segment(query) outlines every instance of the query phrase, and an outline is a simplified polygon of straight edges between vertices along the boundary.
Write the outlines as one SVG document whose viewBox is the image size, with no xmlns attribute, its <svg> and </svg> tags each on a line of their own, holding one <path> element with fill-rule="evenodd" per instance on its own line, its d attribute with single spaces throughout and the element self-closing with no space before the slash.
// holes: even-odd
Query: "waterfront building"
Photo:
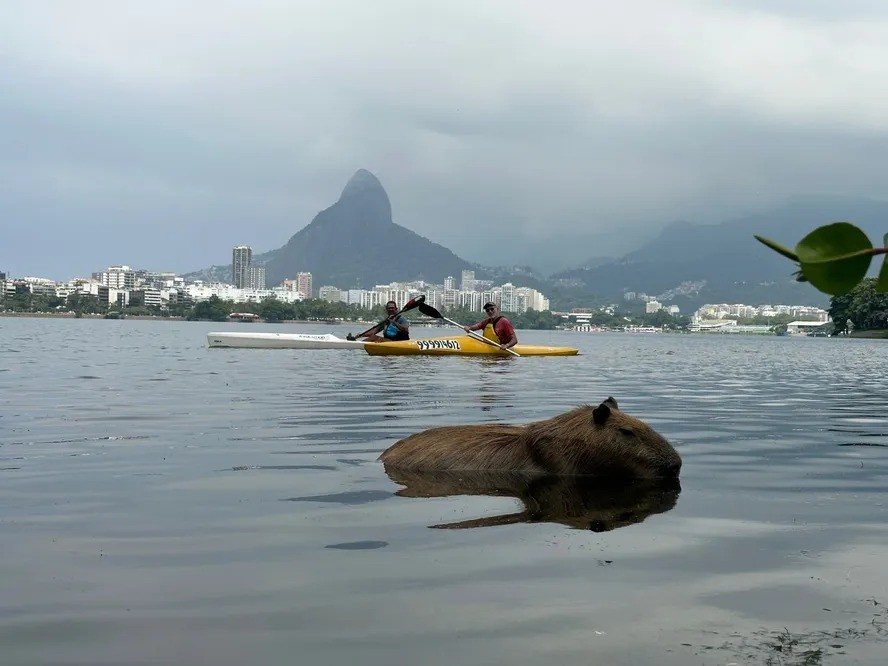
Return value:
<svg viewBox="0 0 888 666">
<path fill-rule="evenodd" d="M 214 295 L 222 300 L 227 300 L 235 302 L 253 302 L 258 303 L 267 298 L 274 298 L 282 302 L 291 303 L 303 300 L 302 292 L 279 289 L 239 289 L 230 284 L 216 283 L 205 283 L 201 281 L 197 281 L 186 286 L 178 293 L 191 301 L 198 302 L 207 300 Z"/>
<path fill-rule="evenodd" d="M 518 297 L 517 291 L 515 287 L 512 283 L 504 283 L 500 289 L 500 299 L 498 304 L 501 311 L 513 313 L 519 312 Z"/>
<path fill-rule="evenodd" d="M 264 290 L 266 287 L 266 275 L 264 266 L 255 266 L 251 265 L 248 269 L 248 282 L 246 288 L 254 290 Z"/>
<path fill-rule="evenodd" d="M 518 308 L 517 312 L 522 313 L 530 309 L 540 312 L 550 309 L 549 299 L 535 289 L 526 287 L 517 287 L 518 299 Z"/>
<path fill-rule="evenodd" d="M 311 299 L 313 294 L 312 287 L 312 274 L 309 272 L 299 272 L 297 275 L 297 290 L 302 293 L 305 299 Z"/>
<path fill-rule="evenodd" d="M 759 316 L 767 318 L 771 318 L 780 315 L 787 315 L 822 322 L 828 321 L 828 312 L 820 308 L 809 306 L 769 305 L 749 306 L 742 304 L 705 304 L 696 311 L 693 316 L 699 319 L 717 319 L 725 317 L 752 318 Z"/>
<path fill-rule="evenodd" d="M 426 295 L 425 303 L 432 307 L 439 309 L 443 309 L 443 291 L 436 286 L 429 285 L 424 290 L 420 290 Z"/>
<path fill-rule="evenodd" d="M 11 279 L 5 272 L 0 272 L 0 300 L 7 300 L 18 293 L 29 293 L 66 298 L 75 293 L 93 296 L 110 306 L 126 306 L 131 303 L 162 307 L 174 302 L 201 302 L 213 296 L 233 302 L 259 302 L 264 298 L 272 297 L 290 303 L 310 297 L 312 290 L 312 273 L 300 271 L 296 279 L 285 279 L 278 288 L 267 289 L 264 266 L 252 265 L 252 249 L 248 246 L 233 247 L 232 284 L 196 280 L 188 282 L 174 273 L 132 269 L 124 265 L 116 265 L 92 274 L 92 279 L 80 278 L 60 283 L 48 279 L 32 277 Z M 479 313 L 484 302 L 491 301 L 500 305 L 504 312 L 523 312 L 530 308 L 541 311 L 549 309 L 549 300 L 535 289 L 510 284 L 494 287 L 490 281 L 474 280 L 474 271 L 463 271 L 461 286 L 475 286 L 475 290 L 457 289 L 453 276 L 448 276 L 447 284 L 454 288 L 444 290 L 440 284 L 431 284 L 421 280 L 376 285 L 372 290 L 354 289 L 345 290 L 333 285 L 326 285 L 319 290 L 318 297 L 331 302 L 343 302 L 366 308 L 378 307 L 393 299 L 401 306 L 417 295 L 424 294 L 429 305 L 438 309 L 466 308 Z M 237 287 L 239 281 L 245 286 Z"/>
<path fill-rule="evenodd" d="M 469 291 L 463 290 L 459 292 L 459 305 L 464 308 L 474 311 L 480 311 L 483 304 L 480 293 L 476 291 Z"/>
<path fill-rule="evenodd" d="M 817 321 L 804 321 L 800 320 L 787 323 L 787 333 L 792 334 L 806 334 L 822 327 L 825 322 Z"/>
<path fill-rule="evenodd" d="M 358 304 L 360 308 L 369 309 L 380 305 L 385 302 L 382 298 L 380 292 L 374 290 L 370 291 L 364 290 L 357 290 L 360 291 Z"/>
<path fill-rule="evenodd" d="M 105 271 L 92 272 L 91 279 L 101 285 L 116 289 L 132 289 L 135 285 L 135 272 L 131 270 L 129 266 L 123 265 L 109 266 Z"/>
<path fill-rule="evenodd" d="M 454 308 L 459 304 L 459 292 L 452 288 L 447 288 L 445 284 L 441 299 L 443 308 L 447 309 Z M 450 283 L 453 284 L 452 278 Z"/>
<path fill-rule="evenodd" d="M 163 304 L 163 298 L 161 290 L 153 287 L 144 287 L 130 291 L 130 301 L 141 299 L 143 305 L 147 307 L 160 306 Z"/>
<path fill-rule="evenodd" d="M 235 246 L 232 251 L 232 283 L 236 288 L 243 289 L 248 286 L 249 280 L 249 270 L 252 260 L 252 249 L 248 246 Z"/>
<path fill-rule="evenodd" d="M 334 303 L 343 301 L 343 293 L 338 287 L 327 285 L 325 286 L 321 286 L 318 291 L 318 298 L 321 300 Z"/>
</svg>

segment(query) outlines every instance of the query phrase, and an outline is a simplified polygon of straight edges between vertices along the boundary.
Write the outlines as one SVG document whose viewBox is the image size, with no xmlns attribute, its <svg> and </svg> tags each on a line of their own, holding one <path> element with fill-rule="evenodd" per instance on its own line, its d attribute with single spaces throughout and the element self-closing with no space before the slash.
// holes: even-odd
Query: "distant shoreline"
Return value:
<svg viewBox="0 0 888 666">
<path fill-rule="evenodd" d="M 105 316 L 100 314 L 83 314 L 79 317 L 72 313 L 33 313 L 11 312 L 0 312 L 0 317 L 15 317 L 50 318 L 75 319 L 79 318 L 86 319 L 105 319 Z M 132 315 L 121 319 L 146 320 L 186 321 L 185 317 L 171 317 L 140 315 Z"/>
<path fill-rule="evenodd" d="M 285 320 L 270 322 L 263 320 L 252 322 L 233 321 L 211 322 L 222 325 L 235 325 L 248 328 L 254 324 L 269 324 L 274 325 L 283 324 L 334 326 L 356 326 L 376 322 L 358 320 L 338 322 L 299 320 Z M 69 313 L 38 313 L 0 312 L 0 317 L 22 318 L 20 317 L 76 319 L 76 315 Z M 882 330 L 855 331 L 848 336 L 839 337 L 862 339 L 888 339 L 888 329 Z M 190 321 L 183 317 L 136 315 L 115 319 L 109 319 L 109 321 L 133 320 L 170 321 Z M 104 315 L 96 314 L 84 314 L 79 318 L 86 319 L 105 319 Z M 577 334 L 587 334 L 592 332 L 578 331 Z M 211 320 L 192 320 L 196 322 L 207 322 Z M 717 334 L 712 332 L 706 332 L 705 335 L 712 335 Z M 739 335 L 723 333 L 721 335 Z M 799 337 L 797 336 L 783 336 L 787 337 Z M 687 333 L 687 331 L 676 331 Z"/>
<path fill-rule="evenodd" d="M 228 325 L 249 326 L 253 324 L 302 324 L 338 326 L 377 323 L 362 320 L 344 322 L 315 321 L 305 320 L 282 320 L 270 322 L 261 319 L 254 322 L 232 321 L 225 321 L 213 322 L 222 325 Z M 50 318 L 77 319 L 77 315 L 70 313 L 34 313 L 12 312 L 0 312 L 0 317 L 20 318 L 24 317 L 35 318 Z M 108 319 L 112 321 L 131 320 L 170 321 L 189 321 L 186 317 L 172 316 L 130 315 L 123 317 Z M 87 319 L 106 319 L 103 314 L 83 314 L 78 318 Z M 191 320 L 195 322 L 211 322 L 210 320 Z"/>
</svg>

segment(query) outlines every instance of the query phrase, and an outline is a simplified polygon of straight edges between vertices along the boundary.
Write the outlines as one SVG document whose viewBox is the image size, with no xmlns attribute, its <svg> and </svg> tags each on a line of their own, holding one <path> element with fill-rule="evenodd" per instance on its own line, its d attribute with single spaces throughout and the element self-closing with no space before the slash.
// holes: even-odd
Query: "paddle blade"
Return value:
<svg viewBox="0 0 888 666">
<path fill-rule="evenodd" d="M 421 295 L 409 300 L 400 311 L 403 312 L 420 306 L 424 303 L 425 299 L 425 295 Z"/>
<path fill-rule="evenodd" d="M 443 319 L 443 315 L 439 311 L 433 307 L 424 303 L 420 303 L 418 307 L 421 313 L 433 318 Z"/>
</svg>

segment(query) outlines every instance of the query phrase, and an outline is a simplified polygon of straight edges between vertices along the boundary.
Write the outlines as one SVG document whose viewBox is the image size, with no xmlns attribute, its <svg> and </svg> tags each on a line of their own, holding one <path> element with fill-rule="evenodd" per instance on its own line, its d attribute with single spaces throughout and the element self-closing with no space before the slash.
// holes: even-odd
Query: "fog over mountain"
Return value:
<svg viewBox="0 0 888 666">
<path fill-rule="evenodd" d="M 874 240 L 878 239 L 888 216 L 888 202 L 830 197 L 812 197 L 790 201 L 758 213 L 713 224 L 696 224 L 685 221 L 674 222 L 636 250 L 611 261 L 591 259 L 583 266 L 552 275 L 554 283 L 565 282 L 573 284 L 575 291 L 615 296 L 630 291 L 647 293 L 667 302 L 680 305 L 684 311 L 706 302 L 738 302 L 750 304 L 806 304 L 824 307 L 828 304 L 828 296 L 794 279 L 795 264 L 766 248 L 753 238 L 753 233 L 769 237 L 791 248 L 816 226 L 851 218 Z M 878 262 L 873 262 L 872 273 L 878 271 Z"/>
<path fill-rule="evenodd" d="M 254 256 L 254 263 L 266 266 L 267 284 L 275 285 L 301 271 L 311 271 L 316 286 L 333 285 L 342 288 L 371 288 L 378 283 L 420 280 L 441 284 L 447 275 L 458 277 L 463 269 L 474 269 L 477 277 L 537 288 L 549 296 L 555 309 L 623 302 L 625 292 L 644 293 L 689 312 L 705 302 L 726 302 L 827 305 L 826 295 L 794 280 L 794 264 L 759 244 L 752 235 L 758 232 L 791 247 L 815 226 L 838 220 L 847 214 L 873 238 L 888 217 L 888 203 L 823 196 L 790 201 L 759 213 L 712 224 L 677 221 L 669 224 L 632 251 L 615 258 L 589 257 L 574 267 L 546 276 L 512 264 L 498 267 L 469 263 L 448 249 L 393 221 L 392 204 L 380 180 L 366 169 L 359 169 L 347 182 L 338 200 L 297 231 L 283 247 Z M 217 265 L 187 275 L 192 278 L 229 280 L 229 265 Z"/>
</svg>

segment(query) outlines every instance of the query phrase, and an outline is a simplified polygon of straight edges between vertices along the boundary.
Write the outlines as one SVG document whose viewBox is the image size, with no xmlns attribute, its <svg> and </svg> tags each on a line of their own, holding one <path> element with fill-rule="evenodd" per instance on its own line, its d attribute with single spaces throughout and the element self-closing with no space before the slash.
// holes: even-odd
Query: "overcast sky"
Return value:
<svg viewBox="0 0 888 666">
<path fill-rule="evenodd" d="M 364 167 L 380 178 L 392 201 L 394 220 L 474 261 L 493 263 L 524 259 L 546 244 L 562 243 L 566 253 L 588 256 L 626 252 L 676 218 L 713 223 L 789 197 L 815 192 L 888 199 L 888 3 L 848 0 L 672 1 L 365 1 L 77 0 L 0 2 L 0 271 L 64 280 L 115 265 L 182 272 L 230 262 L 232 245 L 250 244 L 256 253 L 277 248 L 335 200 L 354 171 Z"/>
</svg>

